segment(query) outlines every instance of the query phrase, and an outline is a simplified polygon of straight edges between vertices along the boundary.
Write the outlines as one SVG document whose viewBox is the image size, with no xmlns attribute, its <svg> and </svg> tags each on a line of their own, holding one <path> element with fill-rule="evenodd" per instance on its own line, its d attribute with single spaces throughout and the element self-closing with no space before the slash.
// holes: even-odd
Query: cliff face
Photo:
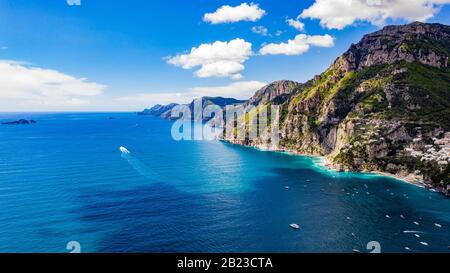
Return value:
<svg viewBox="0 0 450 273">
<path fill-rule="evenodd" d="M 370 171 L 382 171 L 425 181 L 437 189 L 446 190 L 450 182 L 450 70 L 448 61 L 450 49 L 450 27 L 438 24 L 413 23 L 405 26 L 390 26 L 372 34 L 367 35 L 357 44 L 352 46 L 323 73 L 305 84 L 292 84 L 291 92 L 286 92 L 286 86 L 276 83 L 259 91 L 248 102 L 254 105 L 277 104 L 282 105 L 281 124 L 281 139 L 278 149 L 306 154 L 327 156 L 336 168 L 343 170 Z M 247 140 L 241 141 L 230 139 L 234 143 L 246 145 L 261 145 L 261 140 Z"/>
<path fill-rule="evenodd" d="M 264 87 L 257 91 L 253 97 L 248 100 L 247 105 L 252 105 L 256 106 L 266 104 L 266 103 L 281 104 L 286 101 L 289 96 L 294 93 L 297 89 L 301 87 L 301 84 L 296 82 L 284 80 L 282 81 L 278 81 L 270 84 Z"/>
<path fill-rule="evenodd" d="M 439 68 L 443 68 L 448 67 L 448 59 L 449 53 L 448 44 L 450 37 L 450 31 L 448 26 L 437 24 L 425 24 L 416 22 L 408 25 L 400 26 L 388 26 L 377 32 L 364 36 L 362 40 L 357 44 L 352 46 L 335 64 L 347 72 L 353 70 L 357 70 L 375 65 L 390 64 L 400 61 L 412 62 L 417 61 L 423 64 Z"/>
</svg>

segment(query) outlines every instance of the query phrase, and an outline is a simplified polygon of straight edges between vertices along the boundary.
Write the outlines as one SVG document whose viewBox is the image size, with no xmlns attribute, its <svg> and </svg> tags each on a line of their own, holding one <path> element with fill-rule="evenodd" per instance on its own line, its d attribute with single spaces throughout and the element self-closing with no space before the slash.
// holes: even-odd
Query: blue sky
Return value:
<svg viewBox="0 0 450 273">
<path fill-rule="evenodd" d="M 0 0 L 0 111 L 135 111 L 155 103 L 180 102 L 189 101 L 192 97 L 209 94 L 245 98 L 262 85 L 276 80 L 287 79 L 303 82 L 326 69 L 331 62 L 365 34 L 376 30 L 386 24 L 398 24 L 416 20 L 450 24 L 450 8 L 447 0 L 393 0 L 389 6 L 383 4 L 383 0 L 355 0 L 359 6 L 345 6 L 346 0 L 335 0 L 336 6 L 329 10 L 330 0 L 263 0 L 255 1 L 175 0 L 168 1 L 154 0 L 103 1 L 99 0 Z M 305 28 L 295 28 L 287 24 L 288 18 L 301 23 Z M 191 48 L 206 47 L 192 54 Z M 228 4 L 229 10 L 218 10 Z"/>
</svg>

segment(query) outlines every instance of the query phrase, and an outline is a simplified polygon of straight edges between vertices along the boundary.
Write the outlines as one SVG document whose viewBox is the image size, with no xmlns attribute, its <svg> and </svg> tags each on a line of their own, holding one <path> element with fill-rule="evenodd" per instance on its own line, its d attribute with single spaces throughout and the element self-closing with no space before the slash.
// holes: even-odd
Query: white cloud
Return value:
<svg viewBox="0 0 450 273">
<path fill-rule="evenodd" d="M 292 19 L 293 18 L 290 18 L 286 20 L 287 24 L 292 27 L 298 30 L 299 31 L 303 31 L 305 26 L 301 21 Z"/>
<path fill-rule="evenodd" d="M 87 98 L 93 97 L 101 94 L 104 90 L 105 86 L 90 82 L 83 78 L 77 78 L 54 70 L 35 67 L 25 63 L 5 60 L 0 60 L 0 109 L 7 111 L 24 111 L 32 109 L 49 108 L 62 108 L 66 106 L 70 107 L 87 105 L 91 102 Z"/>
<path fill-rule="evenodd" d="M 319 19 L 322 26 L 332 29 L 342 29 L 358 21 L 367 21 L 375 25 L 381 25 L 388 19 L 403 19 L 409 21 L 425 21 L 433 17 L 439 10 L 440 5 L 449 4 L 450 0 L 315 0 L 314 4 L 302 12 L 301 17 L 306 18 Z"/>
<path fill-rule="evenodd" d="M 224 86 L 208 87 L 199 87 L 191 88 L 190 90 L 194 97 L 211 96 L 215 96 L 230 97 L 238 99 L 248 99 L 255 94 L 255 92 L 267 84 L 262 82 L 256 81 L 242 81 L 240 82 L 235 82 L 229 85 Z"/>
<path fill-rule="evenodd" d="M 326 48 L 333 47 L 334 45 L 334 38 L 331 36 L 327 34 L 325 35 L 314 35 L 310 36 L 306 35 L 306 42 L 310 45 L 320 47 L 328 47 Z"/>
<path fill-rule="evenodd" d="M 75 6 L 73 5 L 80 6 L 81 4 L 81 0 L 66 0 L 67 4 L 70 6 Z"/>
<path fill-rule="evenodd" d="M 288 40 L 288 43 L 283 43 L 277 44 L 273 43 L 264 45 L 259 51 L 261 55 L 300 55 L 308 51 L 311 46 L 324 47 L 330 47 L 334 46 L 334 38 L 327 34 L 322 36 L 320 35 L 316 35 L 312 36 L 303 34 L 299 34 L 292 40 Z"/>
<path fill-rule="evenodd" d="M 214 24 L 227 23 L 232 23 L 242 21 L 250 21 L 254 22 L 258 20 L 264 16 L 266 12 L 262 9 L 256 4 L 252 3 L 248 4 L 247 3 L 243 3 L 238 6 L 232 7 L 228 5 L 225 5 L 219 8 L 214 12 L 205 14 L 203 20 L 210 23 Z"/>
<path fill-rule="evenodd" d="M 253 54 L 252 49 L 252 44 L 242 39 L 235 39 L 228 42 L 217 41 L 211 44 L 203 44 L 197 47 L 192 48 L 189 54 L 180 54 L 173 57 L 169 57 L 167 60 L 168 63 L 186 69 L 191 69 L 200 66 L 200 69 L 193 73 L 198 77 L 202 78 L 213 77 L 229 77 L 233 79 L 242 79 L 242 74 L 241 73 L 245 68 L 243 64 Z"/>
<path fill-rule="evenodd" d="M 257 34 L 259 34 L 263 36 L 267 36 L 268 34 L 268 29 L 266 27 L 262 26 L 253 26 L 251 30 L 253 30 L 251 31 Z"/>
<path fill-rule="evenodd" d="M 286 31 L 279 30 L 278 29 L 275 33 L 275 36 L 280 36 Z"/>
</svg>

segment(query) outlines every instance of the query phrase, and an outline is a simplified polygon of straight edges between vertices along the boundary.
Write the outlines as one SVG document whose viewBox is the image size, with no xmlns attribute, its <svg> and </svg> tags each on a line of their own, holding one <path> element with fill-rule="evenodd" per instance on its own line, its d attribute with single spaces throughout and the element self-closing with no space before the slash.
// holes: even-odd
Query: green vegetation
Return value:
<svg viewBox="0 0 450 273">
<path fill-rule="evenodd" d="M 410 112 L 409 115 L 417 120 L 433 122 L 441 126 L 446 130 L 450 129 L 450 74 L 450 68 L 445 68 L 441 69 L 428 66 L 416 62 L 414 63 L 404 63 L 403 66 L 408 70 L 406 74 L 398 79 L 400 83 L 408 86 L 410 95 L 413 103 L 419 105 L 420 109 Z M 401 111 L 401 109 L 396 109 L 397 111 Z"/>
<path fill-rule="evenodd" d="M 408 53 L 409 52 L 413 53 L 418 51 L 419 49 L 426 52 L 431 51 L 435 52 L 436 54 L 449 56 L 450 54 L 450 39 L 445 39 L 441 40 L 425 38 L 423 39 L 416 39 L 404 42 L 406 43 L 403 44 Z"/>
</svg>

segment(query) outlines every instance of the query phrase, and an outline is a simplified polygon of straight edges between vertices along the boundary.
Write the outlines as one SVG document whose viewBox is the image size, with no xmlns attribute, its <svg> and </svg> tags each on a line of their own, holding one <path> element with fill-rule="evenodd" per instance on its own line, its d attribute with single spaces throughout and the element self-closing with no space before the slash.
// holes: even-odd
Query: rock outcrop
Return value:
<svg viewBox="0 0 450 273">
<path fill-rule="evenodd" d="M 281 80 L 283 81 L 277 81 L 266 86 L 257 91 L 254 96 L 251 97 L 247 102 L 248 105 L 252 105 L 256 106 L 268 103 L 279 104 L 283 103 L 292 94 L 299 88 L 301 87 L 301 84 L 293 81 Z"/>
<path fill-rule="evenodd" d="M 388 26 L 377 32 L 364 36 L 362 40 L 357 44 L 352 46 L 335 64 L 340 67 L 346 72 L 354 70 L 358 70 L 375 65 L 390 64 L 400 61 L 412 62 L 417 61 L 423 64 L 439 68 L 444 68 L 448 67 L 448 43 L 450 39 L 450 32 L 449 28 L 440 24 L 427 24 L 416 22 L 402 26 Z"/>
</svg>

